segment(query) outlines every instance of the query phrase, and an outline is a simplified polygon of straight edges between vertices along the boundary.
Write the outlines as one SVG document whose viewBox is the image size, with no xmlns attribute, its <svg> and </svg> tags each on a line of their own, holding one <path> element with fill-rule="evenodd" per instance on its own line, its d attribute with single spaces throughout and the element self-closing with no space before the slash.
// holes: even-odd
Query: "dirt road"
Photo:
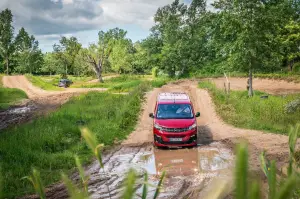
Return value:
<svg viewBox="0 0 300 199">
<path fill-rule="evenodd" d="M 29 82 L 25 76 L 3 76 L 3 83 L 4 87 L 13 88 L 17 88 L 22 90 L 28 95 L 29 99 L 24 101 L 20 104 L 5 111 L 0 111 L 0 130 L 12 125 L 18 124 L 26 122 L 30 120 L 37 115 L 44 114 L 54 110 L 69 100 L 70 97 L 77 95 L 81 93 L 85 93 L 91 91 L 97 91 L 102 92 L 108 89 L 102 88 L 68 88 L 62 91 L 46 91 L 40 88 L 36 87 Z"/>
<path fill-rule="evenodd" d="M 260 167 L 258 158 L 260 153 L 265 150 L 268 158 L 277 160 L 277 166 L 283 166 L 287 162 L 288 152 L 288 136 L 265 133 L 259 131 L 239 129 L 226 124 L 218 117 L 214 109 L 214 105 L 208 92 L 197 88 L 197 82 L 191 81 L 180 81 L 154 90 L 146 94 L 146 99 L 136 130 L 121 145 L 104 156 L 104 171 L 100 170 L 98 162 L 94 162 L 87 170 L 91 177 L 89 189 L 92 198 L 120 198 L 123 191 L 122 186 L 126 174 L 129 169 L 133 168 L 137 171 L 137 175 L 140 182 L 142 181 L 143 175 L 146 171 L 149 173 L 149 181 L 153 184 L 157 184 L 159 176 L 163 170 L 167 171 L 167 175 L 162 192 L 159 198 L 201 198 L 205 197 L 215 181 L 225 180 L 229 182 L 232 182 L 233 158 L 233 146 L 243 140 L 249 143 L 250 169 L 259 175 L 263 176 Z M 201 116 L 198 120 L 199 131 L 198 132 L 198 147 L 191 149 L 160 150 L 151 148 L 152 136 L 152 119 L 148 117 L 148 113 L 153 111 L 158 92 L 175 92 L 173 91 L 187 92 L 191 98 L 196 111 L 201 111 Z M 58 197 L 57 192 L 53 191 L 48 193 L 50 198 Z M 137 189 L 137 194 L 142 194 L 140 185 Z M 153 187 L 150 191 L 149 196 L 153 195 Z M 300 145 L 300 142 L 298 142 L 298 149 Z"/>
<path fill-rule="evenodd" d="M 253 86 L 254 90 L 259 90 L 270 94 L 274 94 L 278 95 L 296 93 L 300 93 L 300 83 L 288 82 L 283 80 L 279 80 L 265 79 L 254 78 L 253 81 Z M 231 89 L 236 90 L 245 90 L 247 85 L 247 78 L 229 78 L 230 84 Z M 214 82 L 218 88 L 219 88 L 223 89 L 224 87 L 225 78 L 210 78 L 210 80 Z"/>
<path fill-rule="evenodd" d="M 224 123 L 218 116 L 215 111 L 213 102 L 208 92 L 197 88 L 197 82 L 193 81 L 179 81 L 154 90 L 146 94 L 146 98 L 136 130 L 119 146 L 114 149 L 107 151 L 104 155 L 104 170 L 100 169 L 99 165 L 96 161 L 87 168 L 86 172 L 90 175 L 89 188 L 89 192 L 92 198 L 120 198 L 124 190 L 122 187 L 126 174 L 130 168 L 134 168 L 137 172 L 138 182 L 142 182 L 144 172 L 149 172 L 149 180 L 151 184 L 157 184 L 159 176 L 163 170 L 167 171 L 167 175 L 162 192 L 159 198 L 201 198 L 205 197 L 215 180 L 220 181 L 222 179 L 231 183 L 234 158 L 233 153 L 233 146 L 243 140 L 248 142 L 249 147 L 250 165 L 250 169 L 259 175 L 262 175 L 260 168 L 258 157 L 261 152 L 265 150 L 268 158 L 276 160 L 279 167 L 286 164 L 288 156 L 288 136 L 265 133 L 258 131 L 242 129 L 236 128 Z M 152 119 L 148 117 L 149 112 L 152 112 L 155 104 L 156 97 L 159 92 L 175 92 L 173 91 L 185 92 L 189 94 L 194 105 L 195 110 L 201 112 L 201 117 L 197 119 L 199 129 L 198 134 L 198 147 L 191 149 L 183 149 L 163 150 L 153 149 L 152 144 Z M 66 198 L 66 194 L 61 184 L 57 184 L 48 190 L 47 198 Z M 149 197 L 154 194 L 153 186 L 149 191 Z M 137 186 L 137 194 L 141 194 L 141 186 Z M 79 178 L 75 174 L 73 178 L 76 182 Z M 298 142 L 296 147 L 300 148 L 300 142 Z"/>
</svg>

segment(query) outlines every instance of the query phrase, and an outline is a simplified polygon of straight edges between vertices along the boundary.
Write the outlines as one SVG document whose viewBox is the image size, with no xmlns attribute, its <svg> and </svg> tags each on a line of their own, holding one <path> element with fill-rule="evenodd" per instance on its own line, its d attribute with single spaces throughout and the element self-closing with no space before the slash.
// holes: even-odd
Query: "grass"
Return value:
<svg viewBox="0 0 300 199">
<path fill-rule="evenodd" d="M 86 144 L 82 140 L 79 128 L 79 124 L 84 123 L 90 130 L 94 132 L 99 142 L 108 145 L 112 145 L 118 140 L 123 140 L 133 130 L 138 118 L 140 108 L 143 94 L 146 89 L 145 85 L 140 85 L 129 95 L 117 95 L 106 93 L 91 93 L 74 98 L 64 105 L 59 111 L 52 113 L 46 117 L 38 119 L 30 123 L 5 130 L 0 135 L 0 157 L 1 159 L 0 166 L 3 172 L 4 192 L 4 198 L 12 198 L 34 192 L 28 181 L 21 180 L 22 177 L 29 175 L 33 167 L 39 170 L 42 179 L 46 182 L 45 186 L 49 185 L 60 180 L 60 176 L 61 170 L 70 173 L 75 166 L 74 155 L 77 154 L 84 163 L 90 162 L 92 156 Z"/>
<path fill-rule="evenodd" d="M 285 81 L 299 83 L 300 81 L 300 75 L 298 74 L 283 72 L 279 73 L 255 73 L 253 74 L 254 78 L 270 79 L 285 80 Z M 192 76 L 198 78 L 213 78 L 224 77 L 224 74 L 217 74 L 219 73 L 213 74 L 197 73 L 192 75 Z M 231 77 L 248 77 L 248 73 L 232 72 L 228 73 L 228 71 L 226 74 Z"/>
<path fill-rule="evenodd" d="M 60 77 L 58 75 L 52 76 L 40 76 L 26 75 L 27 79 L 35 86 L 41 88 L 45 90 L 64 90 L 56 85 L 58 84 Z"/>
<path fill-rule="evenodd" d="M 104 83 L 76 83 L 70 87 L 77 88 L 107 88 L 112 92 L 127 92 L 131 91 L 136 87 L 141 84 L 146 82 L 154 88 L 163 86 L 164 85 L 169 81 L 169 79 L 163 78 L 150 79 L 149 76 L 129 75 L 120 75 L 122 76 L 112 78 L 104 81 Z"/>
<path fill-rule="evenodd" d="M 208 81 L 202 81 L 198 84 L 200 88 L 204 88 L 210 91 L 218 113 L 222 118 L 226 122 L 237 127 L 260 130 L 287 135 L 288 135 L 289 127 L 290 125 L 294 125 L 299 121 L 300 115 L 300 111 L 296 111 L 295 113 L 285 113 L 285 105 L 290 102 L 296 99 L 300 98 L 300 94 L 295 94 L 283 96 L 275 96 L 269 95 L 268 99 L 261 99 L 260 97 L 267 94 L 255 90 L 255 94 L 252 98 L 248 98 L 247 91 L 231 91 L 229 99 L 227 98 L 223 90 L 217 89 L 214 84 Z"/>
<path fill-rule="evenodd" d="M 6 109 L 24 99 L 26 99 L 28 98 L 25 92 L 19 89 L 8 88 L 4 88 L 2 83 L 2 79 L 3 75 L 0 74 L 0 110 Z"/>
</svg>

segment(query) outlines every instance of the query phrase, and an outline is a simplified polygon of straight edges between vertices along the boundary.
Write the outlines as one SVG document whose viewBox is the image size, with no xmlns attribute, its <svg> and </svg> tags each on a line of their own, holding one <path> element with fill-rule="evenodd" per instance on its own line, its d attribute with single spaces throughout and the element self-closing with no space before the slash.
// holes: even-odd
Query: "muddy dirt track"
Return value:
<svg viewBox="0 0 300 199">
<path fill-rule="evenodd" d="M 91 176 L 89 183 L 89 192 L 92 198 L 121 198 L 123 191 L 122 187 L 126 173 L 130 168 L 134 168 L 137 172 L 138 182 L 141 183 L 145 172 L 149 172 L 149 180 L 151 184 L 157 184 L 162 171 L 165 170 L 167 174 L 161 194 L 158 198 L 204 198 L 215 185 L 215 183 L 221 180 L 232 182 L 232 173 L 234 162 L 233 147 L 238 143 L 242 141 L 248 142 L 249 148 L 250 169 L 256 174 L 264 178 L 260 168 L 258 156 L 262 151 L 266 151 L 267 157 L 276 160 L 279 168 L 286 164 L 288 155 L 288 137 L 283 135 L 278 135 L 252 130 L 239 129 L 226 124 L 219 118 L 215 111 L 213 102 L 208 92 L 197 88 L 197 82 L 185 80 L 166 85 L 161 88 L 152 90 L 146 94 L 146 99 L 135 131 L 120 145 L 111 150 L 105 152 L 104 159 L 104 170 L 100 169 L 99 165 L 96 161 L 86 169 L 87 174 Z M 154 149 L 151 144 L 152 140 L 152 119 L 148 117 L 149 112 L 152 112 L 155 104 L 156 97 L 159 92 L 173 92 L 175 91 L 188 93 L 192 100 L 195 110 L 201 112 L 201 117 L 197 119 L 199 129 L 198 134 L 198 147 L 190 149 Z M 48 192 L 48 198 L 66 198 L 67 196 L 61 183 L 50 188 Z M 149 199 L 154 193 L 154 189 L 152 186 L 149 191 Z M 137 185 L 137 195 L 141 194 L 142 187 Z M 74 173 L 73 180 L 78 182 L 78 177 Z M 296 145 L 299 149 L 300 142 Z"/>
<path fill-rule="evenodd" d="M 254 78 L 253 81 L 253 89 L 256 90 L 262 91 L 267 93 L 272 94 L 278 95 L 296 93 L 300 93 L 300 85 L 299 83 L 289 82 L 282 80 L 266 79 Z M 231 89 L 236 90 L 246 90 L 247 84 L 247 78 L 229 78 Z M 225 78 L 211 78 L 209 79 L 215 83 L 217 87 L 222 89 L 224 88 L 224 84 Z"/>
<path fill-rule="evenodd" d="M 259 175 L 263 176 L 261 172 L 258 157 L 261 152 L 265 150 L 268 158 L 276 160 L 279 167 L 282 167 L 287 162 L 288 152 L 288 136 L 265 133 L 259 131 L 240 129 L 236 128 L 224 123 L 218 116 L 215 111 L 213 102 L 208 92 L 197 88 L 197 81 L 186 80 L 172 83 L 146 93 L 146 97 L 136 130 L 129 135 L 127 140 L 114 148 L 109 150 L 104 153 L 104 170 L 100 169 L 99 165 L 96 161 L 86 168 L 86 173 L 90 175 L 89 186 L 89 192 L 92 198 L 120 198 L 123 192 L 122 185 L 124 181 L 126 173 L 130 168 L 134 168 L 137 173 L 139 183 L 141 183 L 145 172 L 149 172 L 149 180 L 151 184 L 158 184 L 159 176 L 164 169 L 167 174 L 161 194 L 159 198 L 203 198 L 214 185 L 215 181 L 224 180 L 230 182 L 232 181 L 232 173 L 234 161 L 233 149 L 236 144 L 242 141 L 248 142 L 249 146 L 250 169 Z M 197 119 L 199 129 L 198 134 L 198 147 L 190 149 L 172 149 L 168 150 L 154 149 L 152 146 L 152 119 L 147 115 L 154 110 L 157 94 L 161 92 L 176 92 L 174 91 L 188 93 L 194 105 L 195 111 L 200 111 L 202 116 Z M 37 99 L 41 102 L 51 99 L 59 98 L 58 102 L 60 103 L 69 98 L 70 93 L 53 94 L 53 92 L 47 94 L 43 91 L 32 89 L 30 84 L 25 83 L 27 91 L 32 100 Z M 62 184 L 57 184 L 48 188 L 47 198 L 67 198 L 66 192 Z M 154 193 L 154 187 L 149 187 L 149 199 Z M 142 187 L 137 185 L 137 195 L 141 194 Z M 73 181 L 78 181 L 78 174 L 72 176 Z M 18 86 L 24 84 L 24 77 L 17 77 L 22 82 Z M 246 81 L 246 79 L 240 79 L 239 83 Z M 269 84 L 268 90 L 275 85 Z M 232 86 L 233 89 L 240 88 L 237 86 Z M 65 98 L 58 96 L 67 94 Z M 299 149 L 300 142 L 296 145 Z M 33 195 L 29 198 L 36 198 Z"/>
</svg>

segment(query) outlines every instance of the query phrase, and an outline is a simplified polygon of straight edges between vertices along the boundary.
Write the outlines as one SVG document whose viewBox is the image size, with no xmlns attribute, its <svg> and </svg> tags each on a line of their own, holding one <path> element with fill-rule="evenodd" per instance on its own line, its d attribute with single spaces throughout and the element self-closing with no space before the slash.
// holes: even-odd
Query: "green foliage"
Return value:
<svg viewBox="0 0 300 199">
<path fill-rule="evenodd" d="M 88 195 L 87 197 L 86 192 L 83 191 L 74 185 L 70 179 L 64 174 L 62 174 L 61 177 L 67 189 L 69 196 L 70 199 L 88 199 Z"/>
<path fill-rule="evenodd" d="M 132 199 L 134 195 L 135 191 L 134 188 L 135 190 L 136 175 L 134 170 L 130 170 L 128 173 L 126 181 L 124 186 L 125 188 L 124 193 L 122 197 L 124 199 Z"/>
<path fill-rule="evenodd" d="M 155 193 L 153 199 L 155 199 L 159 196 L 161 188 L 162 188 L 162 184 L 165 177 L 166 172 L 164 170 L 162 174 L 160 177 L 160 179 L 156 188 Z"/>
<path fill-rule="evenodd" d="M 298 74 L 300 74 L 300 62 L 298 62 L 294 64 L 293 67 L 293 73 Z M 300 53 L 300 52 L 299 51 L 299 53 Z"/>
<path fill-rule="evenodd" d="M 21 90 L 17 89 L 8 88 L 4 88 L 0 86 L 0 110 L 2 109 L 6 109 L 10 106 L 15 104 L 21 101 L 22 100 L 27 99 L 27 96 L 25 92 Z"/>
<path fill-rule="evenodd" d="M 0 13 L 0 57 L 2 57 L 6 67 L 6 72 L 8 75 L 9 71 L 10 61 L 14 52 L 14 48 L 15 48 L 13 37 L 14 31 L 14 27 L 12 26 L 13 20 L 13 16 L 11 10 L 7 9 L 6 9 L 1 12 Z"/>
<path fill-rule="evenodd" d="M 67 103 L 63 105 L 59 111 L 52 113 L 45 117 L 40 118 L 30 123 L 2 131 L 0 137 L 1 168 L 6 172 L 3 173 L 4 187 L 4 198 L 10 198 L 33 192 L 32 187 L 20 180 L 24 176 L 28 175 L 32 166 L 40 170 L 42 179 L 46 186 L 59 180 L 61 171 L 72 171 L 75 165 L 73 154 L 77 154 L 82 163 L 87 163 L 91 158 L 90 150 L 86 144 L 81 141 L 81 134 L 78 128 L 78 121 L 83 121 L 88 128 L 94 133 L 98 142 L 107 145 L 112 145 L 117 140 L 124 140 L 128 134 L 133 131 L 138 117 L 140 108 L 144 93 L 149 88 L 142 85 L 128 95 L 117 95 L 106 93 L 90 93 L 86 95 L 82 95 L 74 98 Z M 99 103 L 99 101 L 105 102 L 107 103 Z"/>
<path fill-rule="evenodd" d="M 235 176 L 235 183 L 236 189 L 235 198 L 240 199 L 244 198 L 247 195 L 248 191 L 247 186 L 248 188 L 248 181 L 247 183 L 248 175 L 248 154 L 247 145 L 245 144 L 240 144 L 238 147 L 236 155 L 236 159 Z"/>
<path fill-rule="evenodd" d="M 84 189 L 84 191 L 86 194 L 87 196 L 88 194 L 88 184 L 89 176 L 86 176 L 84 170 L 84 168 L 83 168 L 79 158 L 76 154 L 75 159 L 75 161 L 77 169 L 78 169 L 79 175 L 80 176 L 82 185 Z"/>
<path fill-rule="evenodd" d="M 32 184 L 36 193 L 39 195 L 40 199 L 46 199 L 45 190 L 45 189 L 42 183 L 40 175 L 40 172 L 35 169 L 32 170 L 32 174 L 31 176 L 27 176 L 22 179 L 26 179 L 29 180 Z"/>
<path fill-rule="evenodd" d="M 13 69 L 17 72 L 22 73 L 30 73 L 30 74 L 34 73 L 38 73 L 40 69 L 40 66 L 43 65 L 43 55 L 40 49 L 39 50 L 39 45 L 38 41 L 36 41 L 34 36 L 29 36 L 29 35 L 24 28 L 21 28 L 15 39 L 16 56 L 17 66 Z"/>
<path fill-rule="evenodd" d="M 153 78 L 157 78 L 159 70 L 157 67 L 153 67 L 155 68 L 152 68 L 152 76 Z"/>
<path fill-rule="evenodd" d="M 254 92 L 254 98 L 249 98 L 246 91 L 231 91 L 230 96 L 227 101 L 226 95 L 223 90 L 217 89 L 213 83 L 206 81 L 201 81 L 198 85 L 202 88 L 207 88 L 212 95 L 212 99 L 216 105 L 216 110 L 224 121 L 237 127 L 260 130 L 268 131 L 274 133 L 278 133 L 288 135 L 289 129 L 289 125 L 296 125 L 300 116 L 300 111 L 291 114 L 285 112 L 285 105 L 290 102 L 300 97 L 300 94 L 294 94 L 283 96 L 276 96 L 268 95 L 268 99 L 261 99 L 260 97 L 267 94 L 257 91 Z"/>
</svg>

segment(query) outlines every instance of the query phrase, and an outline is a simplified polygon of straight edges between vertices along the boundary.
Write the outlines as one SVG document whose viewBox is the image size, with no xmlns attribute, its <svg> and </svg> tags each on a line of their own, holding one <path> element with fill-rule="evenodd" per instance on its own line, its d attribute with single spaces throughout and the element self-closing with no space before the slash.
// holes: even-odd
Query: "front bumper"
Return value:
<svg viewBox="0 0 300 199">
<path fill-rule="evenodd" d="M 197 128 L 186 132 L 176 133 L 169 133 L 160 131 L 156 129 L 153 130 L 154 134 L 154 144 L 155 146 L 164 147 L 177 147 L 192 146 L 196 146 L 197 144 Z M 170 138 L 182 138 L 182 141 L 170 141 Z"/>
</svg>

